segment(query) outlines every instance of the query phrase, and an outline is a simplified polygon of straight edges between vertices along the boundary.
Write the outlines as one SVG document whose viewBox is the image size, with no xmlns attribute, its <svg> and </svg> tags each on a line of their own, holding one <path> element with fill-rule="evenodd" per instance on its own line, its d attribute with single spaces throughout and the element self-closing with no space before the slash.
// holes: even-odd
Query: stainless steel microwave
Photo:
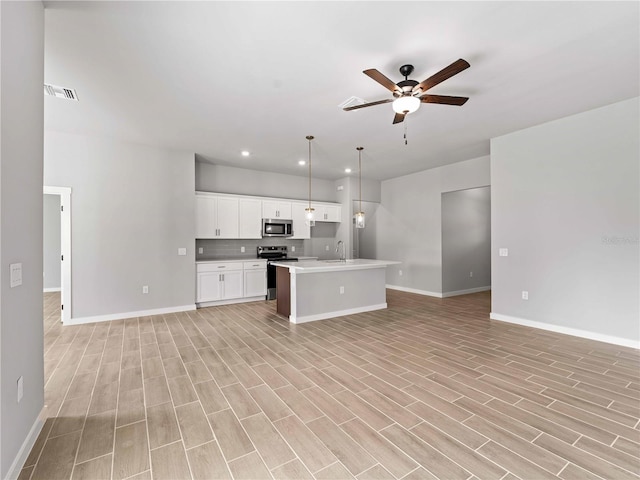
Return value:
<svg viewBox="0 0 640 480">
<path fill-rule="evenodd" d="M 289 237 L 293 235 L 293 224 L 292 220 L 274 219 L 263 219 L 262 226 L 262 237 Z"/>
</svg>

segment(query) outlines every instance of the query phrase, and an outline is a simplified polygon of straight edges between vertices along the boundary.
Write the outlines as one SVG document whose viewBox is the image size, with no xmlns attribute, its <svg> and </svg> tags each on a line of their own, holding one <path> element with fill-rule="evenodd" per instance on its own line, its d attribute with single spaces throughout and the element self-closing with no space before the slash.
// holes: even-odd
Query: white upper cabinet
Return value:
<svg viewBox="0 0 640 480">
<path fill-rule="evenodd" d="M 286 201 L 272 200 L 262 200 L 262 217 L 270 219 L 292 219 L 292 206 L 291 202 Z"/>
<path fill-rule="evenodd" d="M 305 225 L 305 210 L 308 206 L 308 202 L 300 200 L 291 200 L 274 198 L 264 199 L 260 197 L 221 194 L 205 192 L 196 192 L 195 199 L 196 223 L 196 239 L 262 239 L 262 218 L 293 220 L 293 234 L 292 239 L 311 239 L 311 231 L 309 226 Z M 315 222 L 341 222 L 341 205 L 312 201 Z"/>
<path fill-rule="evenodd" d="M 217 198 L 212 196 L 205 196 L 196 194 L 195 202 L 196 220 L 196 238 L 200 238 L 204 239 L 209 238 L 216 238 L 217 234 Z"/>
<path fill-rule="evenodd" d="M 341 222 L 341 207 L 338 205 L 334 205 L 321 204 L 313 207 L 316 209 L 315 216 L 315 221 L 326 222 Z"/>
<path fill-rule="evenodd" d="M 239 201 L 239 239 L 258 239 L 262 238 L 262 201 L 258 199 L 242 198 Z"/>
<path fill-rule="evenodd" d="M 196 194 L 196 238 L 238 238 L 239 230 L 239 202 L 237 197 L 231 197 L 201 194 Z"/>
<path fill-rule="evenodd" d="M 296 202 L 292 202 L 292 206 L 293 234 L 292 239 L 309 239 L 311 235 L 310 234 L 310 227 L 305 224 L 306 218 L 305 219 L 306 213 L 304 209 L 308 207 L 308 203 Z"/>
</svg>

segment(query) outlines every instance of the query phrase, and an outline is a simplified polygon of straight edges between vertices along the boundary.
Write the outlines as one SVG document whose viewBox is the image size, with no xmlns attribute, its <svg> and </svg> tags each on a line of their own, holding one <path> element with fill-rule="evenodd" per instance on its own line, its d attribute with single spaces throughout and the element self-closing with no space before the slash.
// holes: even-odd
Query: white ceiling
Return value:
<svg viewBox="0 0 640 480">
<path fill-rule="evenodd" d="M 45 129 L 103 136 L 196 153 L 200 160 L 238 167 L 306 176 L 307 170 L 296 163 L 308 155 L 307 135 L 313 135 L 313 177 L 341 179 L 347 166 L 357 171 L 357 146 L 363 146 L 363 178 L 385 179 L 489 154 L 489 138 L 640 95 L 640 2 L 376 2 L 177 2 L 45 2 L 45 82 L 77 90 L 79 103 L 47 96 L 45 100 Z M 471 97 L 463 107 L 426 104 L 406 118 L 408 145 L 403 144 L 404 124 L 392 125 L 393 113 L 390 103 L 345 113 L 337 106 L 353 95 L 369 101 L 390 98 L 390 93 L 361 72 L 375 67 L 395 82 L 402 80 L 397 68 L 408 62 L 416 67 L 411 78 L 421 81 L 459 58 L 465 58 L 472 67 L 431 89 L 428 93 Z M 247 158 L 239 156 L 244 148 L 253 154 Z"/>
</svg>

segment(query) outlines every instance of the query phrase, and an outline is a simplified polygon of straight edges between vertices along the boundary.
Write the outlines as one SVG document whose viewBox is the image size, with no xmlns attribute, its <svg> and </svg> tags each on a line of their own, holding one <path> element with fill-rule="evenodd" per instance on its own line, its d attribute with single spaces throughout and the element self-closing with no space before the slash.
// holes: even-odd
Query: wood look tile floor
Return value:
<svg viewBox="0 0 640 480">
<path fill-rule="evenodd" d="M 490 293 L 439 299 L 388 290 L 388 309 L 294 326 L 275 314 L 275 302 L 259 302 L 209 308 L 191 312 L 67 327 L 61 327 L 56 294 L 45 294 L 45 394 L 49 417 L 20 474 L 21 479 L 291 479 L 565 479 L 640 479 L 640 352 L 633 349 L 488 320 Z"/>
</svg>

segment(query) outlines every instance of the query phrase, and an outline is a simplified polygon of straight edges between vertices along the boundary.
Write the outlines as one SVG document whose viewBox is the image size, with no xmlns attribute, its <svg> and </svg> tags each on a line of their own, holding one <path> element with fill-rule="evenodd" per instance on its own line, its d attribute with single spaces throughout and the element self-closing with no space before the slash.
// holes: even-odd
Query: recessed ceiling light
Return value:
<svg viewBox="0 0 640 480">
<path fill-rule="evenodd" d="M 345 173 L 350 173 L 352 172 L 351 168 L 346 168 L 345 171 Z"/>
<path fill-rule="evenodd" d="M 299 160 L 298 163 L 300 165 L 305 165 L 306 163 L 306 161 L 304 160 Z"/>
<path fill-rule="evenodd" d="M 250 155 L 250 152 L 245 150 L 244 149 L 241 153 L 242 156 L 247 157 Z"/>
</svg>

